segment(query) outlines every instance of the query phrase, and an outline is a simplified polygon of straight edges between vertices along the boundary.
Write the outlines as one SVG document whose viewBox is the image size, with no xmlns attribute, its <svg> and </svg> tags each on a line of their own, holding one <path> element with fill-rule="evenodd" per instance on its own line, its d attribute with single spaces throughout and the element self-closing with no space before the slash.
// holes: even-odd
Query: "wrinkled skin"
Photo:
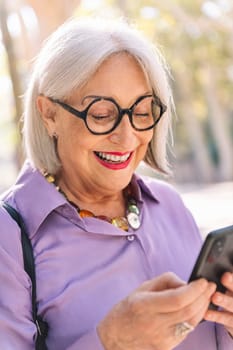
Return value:
<svg viewBox="0 0 233 350">
<path fill-rule="evenodd" d="M 171 350 L 185 339 L 175 335 L 175 327 L 178 323 L 186 321 L 191 325 L 195 327 L 203 318 L 206 313 L 209 303 L 214 294 L 216 287 L 214 283 L 209 283 L 203 279 L 198 280 L 187 285 L 172 273 L 166 273 L 160 276 L 144 283 L 129 296 L 114 307 L 99 325 L 98 330 L 100 338 L 106 350 Z"/>
</svg>

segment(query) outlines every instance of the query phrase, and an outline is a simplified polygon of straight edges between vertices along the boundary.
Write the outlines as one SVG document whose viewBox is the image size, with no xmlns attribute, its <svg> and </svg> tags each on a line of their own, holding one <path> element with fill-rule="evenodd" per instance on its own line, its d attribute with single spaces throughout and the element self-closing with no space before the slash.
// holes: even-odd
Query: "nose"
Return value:
<svg viewBox="0 0 233 350">
<path fill-rule="evenodd" d="M 137 139 L 137 132 L 131 125 L 128 113 L 124 113 L 124 115 L 123 115 L 120 123 L 117 127 L 109 136 L 110 139 L 112 143 L 118 144 L 122 146 L 126 149 L 131 149 L 135 146 Z"/>
</svg>

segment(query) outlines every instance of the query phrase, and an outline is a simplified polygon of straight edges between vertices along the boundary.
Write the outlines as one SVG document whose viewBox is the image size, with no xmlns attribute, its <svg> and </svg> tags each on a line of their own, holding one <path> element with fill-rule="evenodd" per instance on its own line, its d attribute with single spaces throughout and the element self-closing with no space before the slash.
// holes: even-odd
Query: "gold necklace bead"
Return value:
<svg viewBox="0 0 233 350">
<path fill-rule="evenodd" d="M 128 231 L 128 227 L 129 228 L 127 219 L 124 217 L 114 217 L 111 221 L 112 224 L 118 228 L 119 228 L 125 231 Z"/>
<path fill-rule="evenodd" d="M 55 181 L 55 177 L 54 176 L 50 174 L 46 174 L 45 176 L 46 180 L 50 183 L 54 183 Z"/>
</svg>

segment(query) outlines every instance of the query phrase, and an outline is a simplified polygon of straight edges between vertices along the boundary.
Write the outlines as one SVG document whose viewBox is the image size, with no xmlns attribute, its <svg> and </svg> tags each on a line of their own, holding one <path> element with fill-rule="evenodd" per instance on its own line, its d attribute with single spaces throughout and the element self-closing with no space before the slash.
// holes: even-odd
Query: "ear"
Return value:
<svg viewBox="0 0 233 350">
<path fill-rule="evenodd" d="M 42 95 L 37 96 L 36 105 L 39 112 L 43 122 L 48 132 L 48 134 L 52 137 L 55 133 L 56 135 L 56 122 L 57 118 L 56 107 L 54 103 L 48 98 Z"/>
</svg>

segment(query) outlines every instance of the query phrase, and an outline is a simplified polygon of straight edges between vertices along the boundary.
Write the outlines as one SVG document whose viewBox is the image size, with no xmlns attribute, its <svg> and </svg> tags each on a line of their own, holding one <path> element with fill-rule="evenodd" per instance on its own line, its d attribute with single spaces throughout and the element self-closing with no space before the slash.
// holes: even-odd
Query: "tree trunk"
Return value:
<svg viewBox="0 0 233 350">
<path fill-rule="evenodd" d="M 177 76 L 176 77 L 176 88 L 178 89 L 183 101 L 181 106 L 178 107 L 181 112 L 181 118 L 185 125 L 193 155 L 195 160 L 197 175 L 200 181 L 209 182 L 213 180 L 214 176 L 213 166 L 211 162 L 207 147 L 203 130 L 196 116 L 192 93 L 193 89 L 192 84 L 190 80 L 190 72 L 186 72 L 185 67 L 183 72 L 176 72 Z"/>
<path fill-rule="evenodd" d="M 221 105 L 219 100 L 219 96 L 217 92 L 216 77 L 216 73 L 209 63 L 209 65 L 204 67 L 204 71 L 205 77 L 203 86 L 205 94 L 209 109 L 209 122 L 210 126 L 217 150 L 218 158 L 218 176 L 220 181 L 228 181 L 233 179 L 233 161 L 232 152 L 233 146 L 231 138 L 230 130 L 230 126 L 228 122 L 228 117 L 227 113 Z"/>
<path fill-rule="evenodd" d="M 13 41 L 8 30 L 7 23 L 8 14 L 5 0 L 0 0 L 0 27 L 2 34 L 3 43 L 5 47 L 8 61 L 9 72 L 12 82 L 13 96 L 15 103 L 15 109 L 14 120 L 16 127 L 17 133 L 17 137 L 19 140 L 17 143 L 19 146 L 21 138 L 21 135 L 19 131 L 19 124 L 22 113 L 22 104 L 20 98 L 22 91 L 18 72 L 17 71 L 17 59 L 15 54 L 14 49 Z M 22 154 L 22 150 L 20 147 L 16 147 L 15 156 L 16 166 L 20 167 L 23 158 Z"/>
<path fill-rule="evenodd" d="M 71 16 L 72 16 L 74 11 L 80 4 L 81 0 L 52 0 L 45 2 L 46 1 L 30 0 L 25 0 L 25 3 L 32 7 L 38 19 L 39 24 L 40 36 L 40 40 L 42 41 L 50 34 L 60 25 L 65 21 Z"/>
</svg>

